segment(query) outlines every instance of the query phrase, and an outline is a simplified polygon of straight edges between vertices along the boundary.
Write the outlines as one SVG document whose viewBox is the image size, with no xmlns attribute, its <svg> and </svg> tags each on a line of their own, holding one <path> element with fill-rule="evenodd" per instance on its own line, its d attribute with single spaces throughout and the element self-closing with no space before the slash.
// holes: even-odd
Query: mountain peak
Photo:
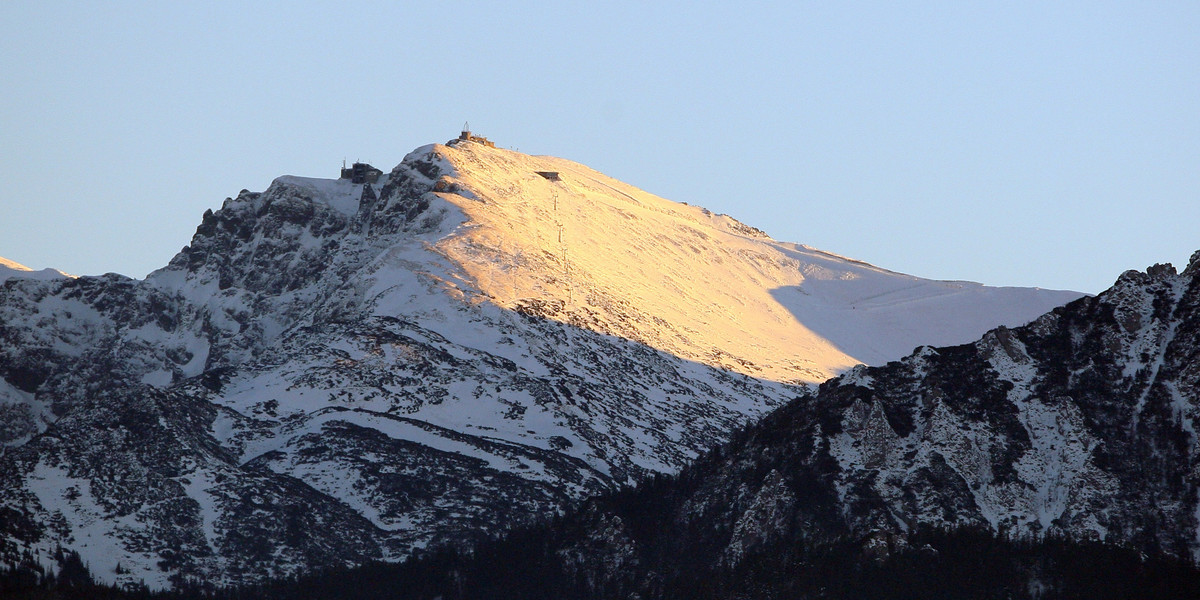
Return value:
<svg viewBox="0 0 1200 600">
<path fill-rule="evenodd" d="M 319 304 L 317 297 L 356 281 L 362 296 L 338 305 L 370 313 L 393 312 L 392 301 L 374 294 L 386 291 L 387 273 L 417 270 L 436 278 L 449 294 L 639 342 L 680 357 L 756 377 L 790 383 L 817 383 L 860 363 L 879 364 L 902 357 L 918 344 L 965 344 L 995 325 L 1018 325 L 1076 297 L 1078 293 L 1016 288 L 992 288 L 969 282 L 939 282 L 901 274 L 802 245 L 775 241 L 758 229 L 700 207 L 666 200 L 569 160 L 498 148 L 467 132 L 467 137 L 417 148 L 375 183 L 282 176 L 263 193 L 244 192 L 214 213 L 207 212 L 191 244 L 149 280 L 162 289 L 192 288 L 191 295 L 235 289 L 288 301 L 292 312 Z"/>
<path fill-rule="evenodd" d="M 1194 274 L 1200 272 L 1200 250 L 1199 250 L 1192 254 L 1189 260 L 1189 263 L 1185 269 L 1184 273 L 1189 274 Z"/>
</svg>

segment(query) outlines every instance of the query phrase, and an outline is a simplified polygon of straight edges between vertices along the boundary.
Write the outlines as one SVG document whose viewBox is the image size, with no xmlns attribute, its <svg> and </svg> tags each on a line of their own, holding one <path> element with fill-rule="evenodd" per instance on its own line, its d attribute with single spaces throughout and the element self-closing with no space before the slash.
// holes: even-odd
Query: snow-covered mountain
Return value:
<svg viewBox="0 0 1200 600">
<path fill-rule="evenodd" d="M 12 277 L 44 280 L 53 279 L 58 279 L 72 276 L 56 269 L 48 268 L 36 271 L 26 266 L 0 256 L 0 283 Z"/>
<path fill-rule="evenodd" d="M 5 561 L 48 561 L 58 547 L 76 550 L 101 579 L 163 585 L 190 578 L 216 583 L 256 580 L 320 566 L 401 559 L 417 547 L 461 541 L 557 510 L 588 494 L 679 468 L 742 424 L 804 391 L 797 384 L 818 382 L 863 361 L 878 365 L 921 345 L 966 342 L 998 324 L 1017 325 L 1081 294 L 922 280 L 798 245 L 780 243 L 733 219 L 655 197 L 572 162 L 461 142 L 419 148 L 376 184 L 281 176 L 263 193 L 244 192 L 204 216 L 189 246 L 143 282 L 114 275 L 49 280 L 11 279 L 0 284 L 0 549 Z"/>
</svg>

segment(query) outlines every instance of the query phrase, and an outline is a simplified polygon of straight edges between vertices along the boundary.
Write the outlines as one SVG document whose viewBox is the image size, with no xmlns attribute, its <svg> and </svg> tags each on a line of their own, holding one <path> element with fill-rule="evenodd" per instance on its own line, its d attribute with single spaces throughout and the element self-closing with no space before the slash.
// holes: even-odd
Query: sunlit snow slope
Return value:
<svg viewBox="0 0 1200 600">
<path fill-rule="evenodd" d="M 702 208 L 668 201 L 562 158 L 532 156 L 473 143 L 428 148 L 453 169 L 440 187 L 448 191 L 438 194 L 464 211 L 468 221 L 452 235 L 436 243 L 436 248 L 458 263 L 494 303 L 637 341 L 681 357 L 776 381 L 819 382 L 857 363 L 879 364 L 902 357 L 920 344 L 946 345 L 970 342 L 995 325 L 1020 325 L 1082 294 L 1027 288 L 993 288 L 974 283 L 933 281 L 897 273 L 800 245 L 774 241 L 759 230 Z M 538 172 L 557 172 L 558 181 L 542 176 Z"/>
<path fill-rule="evenodd" d="M 45 280 L 69 277 L 69 275 L 57 270 L 49 268 L 36 271 L 26 266 L 0 256 L 0 282 L 13 277 L 21 278 Z"/>
</svg>

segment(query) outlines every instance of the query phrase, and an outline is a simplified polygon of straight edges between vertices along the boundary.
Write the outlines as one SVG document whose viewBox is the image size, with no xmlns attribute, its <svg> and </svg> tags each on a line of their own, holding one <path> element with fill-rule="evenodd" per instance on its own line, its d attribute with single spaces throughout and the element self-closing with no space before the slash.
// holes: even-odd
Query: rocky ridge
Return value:
<svg viewBox="0 0 1200 600">
<path fill-rule="evenodd" d="M 923 347 L 902 360 L 877 367 L 858 367 L 768 415 L 682 473 L 619 498 L 597 501 L 559 530 L 545 532 L 550 541 L 542 569 L 578 574 L 584 590 L 620 590 L 657 598 L 665 592 L 654 581 L 682 581 L 680 573 L 703 573 L 718 581 L 761 576 L 783 586 L 804 580 L 803 564 L 786 573 L 769 571 L 774 556 L 790 555 L 802 562 L 850 539 L 863 555 L 882 561 L 892 554 L 937 556 L 937 549 L 909 546 L 911 539 L 929 539 L 929 531 L 980 532 L 1026 543 L 1062 539 L 1140 552 L 1142 557 L 1200 559 L 1200 449 L 1194 424 L 1200 410 L 1200 260 L 1198 251 L 1181 274 L 1168 264 L 1124 273 L 1110 290 L 1054 310 L 1024 327 L 993 329 L 975 343 L 950 347 Z M 1040 597 L 1037 569 L 1027 562 L 1022 575 L 1030 586 L 1018 596 Z M 602 565 L 630 565 L 611 574 Z"/>
</svg>

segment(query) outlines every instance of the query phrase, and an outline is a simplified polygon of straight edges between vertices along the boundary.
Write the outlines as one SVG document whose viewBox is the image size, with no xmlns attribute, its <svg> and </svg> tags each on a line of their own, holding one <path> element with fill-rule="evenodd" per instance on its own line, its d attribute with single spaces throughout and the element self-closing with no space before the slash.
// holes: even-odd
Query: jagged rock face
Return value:
<svg viewBox="0 0 1200 600">
<path fill-rule="evenodd" d="M 0 551 L 6 562 L 28 550 L 48 561 L 58 547 L 77 550 L 101 580 L 167 585 L 191 578 L 217 584 L 254 581 L 320 567 L 404 558 L 419 547 L 460 542 L 558 511 L 586 495 L 637 481 L 648 474 L 674 471 L 745 423 L 803 392 L 802 388 L 745 374 L 784 373 L 780 379 L 813 381 L 855 361 L 828 341 L 787 320 L 811 314 L 863 315 L 848 331 L 921 333 L 922 320 L 896 325 L 897 306 L 969 307 L 980 298 L 1021 308 L 994 320 L 962 309 L 951 333 L 1033 315 L 1071 295 L 923 281 L 797 246 L 778 244 L 729 219 L 658 199 L 570 162 L 469 145 L 459 148 L 428 146 L 413 152 L 377 185 L 282 176 L 262 193 L 243 192 L 203 218 L 192 241 L 165 267 L 141 282 L 116 275 L 42 281 L 17 277 L 0 283 Z M 785 344 L 767 337 L 771 329 L 737 307 L 749 300 L 772 307 L 775 323 L 813 343 L 767 368 L 748 359 Z M 796 496 L 748 495 L 754 513 L 736 525 L 739 548 L 767 539 L 755 529 L 778 522 Z M 692 285 L 691 303 L 716 281 L 730 305 L 695 305 L 700 319 L 677 323 L 655 312 L 678 287 Z M 670 264 L 685 265 L 706 246 L 721 249 L 712 263 L 658 277 L 654 248 L 670 248 Z M 709 321 L 735 323 L 723 332 L 744 332 L 735 351 L 699 327 Z M 556 218 L 575 245 L 541 248 Z M 557 188 L 528 169 L 544 163 L 568 173 Z M 743 279 L 689 281 L 691 272 L 713 278 L 729 270 Z M 767 284 L 792 293 L 776 307 Z M 655 234 L 620 238 L 626 222 L 634 233 L 657 227 Z M 729 281 L 758 286 L 743 295 Z M 651 253 L 639 266 L 630 248 Z M 621 261 L 605 260 L 610 248 L 620 248 Z M 639 306 L 634 300 L 653 296 L 658 304 Z"/>
<path fill-rule="evenodd" d="M 20 548 L 41 548 L 48 542 L 78 549 L 100 575 L 111 577 L 119 571 L 150 582 L 194 580 L 255 581 L 267 574 L 281 577 L 289 572 L 283 565 L 360 562 L 381 557 L 378 545 L 372 538 L 376 529 L 366 518 L 344 509 L 336 499 L 317 493 L 302 482 L 239 460 L 208 433 L 217 409 L 184 394 L 153 389 L 107 392 L 80 402 L 44 434 L 6 456 L 0 480 L 8 496 L 6 517 L 30 524 L 19 536 L 7 527 L 6 554 Z M 325 530 L 329 535 L 311 536 L 313 529 Z M 157 580 L 147 575 L 154 572 L 163 573 Z"/>
<path fill-rule="evenodd" d="M 781 408 L 687 471 L 678 485 L 658 492 L 676 499 L 666 512 L 674 522 L 671 546 L 711 564 L 735 565 L 740 555 L 778 539 L 826 539 L 848 535 L 863 540 L 865 552 L 882 552 L 919 527 L 979 527 L 1020 538 L 1056 535 L 1128 546 L 1148 553 L 1193 558 L 1200 556 L 1200 471 L 1195 420 L 1200 409 L 1200 251 L 1181 275 L 1168 265 L 1123 274 L 1111 290 L 1057 309 L 1025 327 L 994 329 L 974 344 L 944 348 L 923 347 L 907 358 L 881 367 L 861 367 L 822 385 L 817 393 Z"/>
<path fill-rule="evenodd" d="M 904 362 L 843 380 L 826 392 L 841 402 L 841 420 L 826 433 L 831 453 L 843 471 L 837 488 L 847 503 L 881 501 L 891 506 L 895 520 L 982 524 L 1002 532 L 1020 535 L 1055 533 L 1104 540 L 1182 556 L 1200 556 L 1197 515 L 1197 441 L 1193 423 L 1200 400 L 1200 374 L 1197 370 L 1200 288 L 1196 261 L 1180 276 L 1167 265 L 1124 274 L 1112 289 L 1097 298 L 1078 301 L 1022 328 L 995 330 L 974 345 L 921 352 Z"/>
</svg>

